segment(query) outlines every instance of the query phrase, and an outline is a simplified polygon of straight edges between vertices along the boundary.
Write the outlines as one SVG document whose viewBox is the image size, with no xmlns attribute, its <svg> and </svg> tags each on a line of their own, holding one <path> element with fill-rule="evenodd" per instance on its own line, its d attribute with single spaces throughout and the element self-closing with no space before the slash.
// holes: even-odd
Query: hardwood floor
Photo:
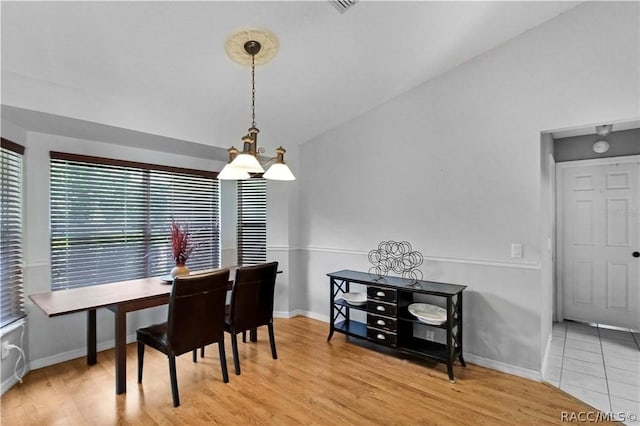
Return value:
<svg viewBox="0 0 640 426">
<path fill-rule="evenodd" d="M 2 425 L 35 425 L 190 424 L 376 424 L 475 425 L 562 424 L 561 412 L 593 411 L 590 407 L 553 387 L 469 364 L 466 368 L 455 365 L 456 384 L 449 383 L 444 364 L 422 364 L 375 352 L 347 341 L 344 335 L 336 334 L 330 343 L 325 342 L 329 325 L 308 318 L 276 319 L 275 330 L 279 360 L 272 359 L 265 331 L 260 330 L 258 343 L 239 343 L 242 376 L 233 375 L 231 346 L 227 335 L 227 352 L 231 383 L 222 383 L 216 346 L 207 347 L 206 357 L 193 364 L 189 353 L 177 358 L 177 369 L 181 406 L 173 409 L 170 387 L 167 357 L 150 348 L 146 348 L 143 384 L 136 383 L 136 343 L 127 347 L 127 394 L 114 395 L 114 351 L 99 352 L 97 365 L 87 367 L 85 357 L 30 372 L 25 376 L 23 384 L 17 384 L 1 397 Z"/>
</svg>

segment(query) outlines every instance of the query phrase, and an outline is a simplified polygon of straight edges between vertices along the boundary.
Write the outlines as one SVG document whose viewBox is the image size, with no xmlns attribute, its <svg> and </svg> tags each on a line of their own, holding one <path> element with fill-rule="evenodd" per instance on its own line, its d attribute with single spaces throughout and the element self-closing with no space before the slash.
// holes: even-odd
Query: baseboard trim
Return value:
<svg viewBox="0 0 640 426">
<path fill-rule="evenodd" d="M 552 337 L 552 333 L 551 332 L 548 338 L 544 352 L 544 354 L 542 364 L 541 375 L 543 380 L 544 380 L 544 376 L 546 371 L 547 371 L 547 364 L 549 353 L 551 346 Z"/>
<path fill-rule="evenodd" d="M 518 366 L 487 358 L 468 353 L 464 353 L 465 361 L 484 367 L 505 373 L 540 382 L 542 381 L 542 375 L 540 371 Z"/>
<path fill-rule="evenodd" d="M 0 390 L 0 395 L 2 395 L 7 391 L 13 387 L 15 385 L 19 383 L 18 379 L 13 375 L 12 376 L 5 380 L 0 384 L 1 389 Z M 25 376 L 29 371 L 28 367 L 26 371 L 25 372 Z"/>
<path fill-rule="evenodd" d="M 82 357 L 85 357 L 87 353 L 86 347 L 83 347 L 60 353 L 55 355 L 34 360 L 29 362 L 29 370 L 34 370 L 63 362 Z M 110 349 L 115 347 L 115 339 L 111 339 L 97 344 L 97 352 L 99 352 Z M 131 334 L 126 336 L 126 342 L 129 343 L 136 341 L 136 334 Z"/>
<path fill-rule="evenodd" d="M 323 322 L 327 323 L 331 322 L 328 316 L 319 314 L 306 310 L 297 309 L 292 311 L 291 312 L 290 318 L 292 318 L 298 316 L 302 316 Z"/>
</svg>

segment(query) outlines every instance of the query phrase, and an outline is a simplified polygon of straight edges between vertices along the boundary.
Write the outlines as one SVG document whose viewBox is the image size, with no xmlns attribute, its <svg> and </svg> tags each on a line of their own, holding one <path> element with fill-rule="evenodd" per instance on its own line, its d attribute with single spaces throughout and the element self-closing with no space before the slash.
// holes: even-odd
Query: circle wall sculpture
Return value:
<svg viewBox="0 0 640 426">
<path fill-rule="evenodd" d="M 417 269 L 423 262 L 423 257 L 421 253 L 412 249 L 411 243 L 404 241 L 400 242 L 392 241 L 383 241 L 379 243 L 378 248 L 370 251 L 368 257 L 370 262 L 373 266 L 369 268 L 369 274 L 376 275 L 380 277 L 386 276 L 391 272 L 398 274 L 404 278 L 415 280 L 420 280 L 424 277 L 421 270 Z"/>
</svg>

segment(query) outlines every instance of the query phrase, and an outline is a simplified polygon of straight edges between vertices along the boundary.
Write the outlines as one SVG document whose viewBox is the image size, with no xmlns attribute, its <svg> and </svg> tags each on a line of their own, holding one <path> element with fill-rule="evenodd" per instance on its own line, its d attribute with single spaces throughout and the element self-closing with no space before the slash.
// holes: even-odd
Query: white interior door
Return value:
<svg viewBox="0 0 640 426">
<path fill-rule="evenodd" d="M 558 189 L 558 232 L 560 255 L 558 277 L 563 290 L 564 318 L 586 322 L 611 325 L 636 329 L 640 329 L 640 257 L 635 257 L 640 251 L 640 215 L 639 210 L 640 188 L 640 156 L 623 157 L 562 163 L 557 164 Z"/>
</svg>

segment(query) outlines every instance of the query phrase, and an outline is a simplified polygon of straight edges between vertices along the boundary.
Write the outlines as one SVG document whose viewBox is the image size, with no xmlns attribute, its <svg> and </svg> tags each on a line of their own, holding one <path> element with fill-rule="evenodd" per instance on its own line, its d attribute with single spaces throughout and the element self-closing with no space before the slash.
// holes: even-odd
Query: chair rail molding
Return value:
<svg viewBox="0 0 640 426">
<path fill-rule="evenodd" d="M 474 258 L 452 257 L 429 256 L 423 255 L 424 261 L 471 264 L 478 265 L 522 269 L 541 270 L 541 263 L 538 261 L 526 261 L 522 260 L 516 261 L 508 259 Z M 302 250 L 314 252 L 323 252 L 341 254 L 348 254 L 368 256 L 369 251 L 334 248 L 310 246 L 308 246 L 301 249 Z"/>
</svg>

